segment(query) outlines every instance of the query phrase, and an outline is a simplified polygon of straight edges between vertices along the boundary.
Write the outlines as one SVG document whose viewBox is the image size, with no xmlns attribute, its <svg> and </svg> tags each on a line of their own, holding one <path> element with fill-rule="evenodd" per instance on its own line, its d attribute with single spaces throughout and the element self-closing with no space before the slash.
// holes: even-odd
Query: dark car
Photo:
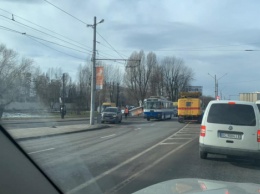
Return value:
<svg viewBox="0 0 260 194">
<path fill-rule="evenodd" d="M 101 114 L 101 123 L 107 122 L 120 123 L 121 123 L 122 119 L 122 113 L 120 109 L 116 107 L 107 107 Z"/>
</svg>

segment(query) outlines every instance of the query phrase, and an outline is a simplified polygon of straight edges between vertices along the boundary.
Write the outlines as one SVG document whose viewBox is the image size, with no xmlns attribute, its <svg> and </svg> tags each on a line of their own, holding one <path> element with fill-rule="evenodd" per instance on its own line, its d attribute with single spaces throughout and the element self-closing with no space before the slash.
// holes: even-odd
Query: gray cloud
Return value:
<svg viewBox="0 0 260 194">
<path fill-rule="evenodd" d="M 22 3 L 35 4 L 39 4 L 44 2 L 41 0 L 0 0 L 0 1 L 4 2 L 13 3 Z"/>
</svg>

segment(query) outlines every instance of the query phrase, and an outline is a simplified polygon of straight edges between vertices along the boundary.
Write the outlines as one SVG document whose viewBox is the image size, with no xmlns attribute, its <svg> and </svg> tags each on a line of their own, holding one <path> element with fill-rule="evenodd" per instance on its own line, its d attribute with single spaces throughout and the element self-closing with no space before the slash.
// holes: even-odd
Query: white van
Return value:
<svg viewBox="0 0 260 194">
<path fill-rule="evenodd" d="M 219 100 L 217 101 L 214 100 L 209 103 L 204 113 L 204 116 L 202 120 L 201 126 L 199 144 L 200 158 L 206 159 L 208 153 L 215 154 L 221 154 L 231 156 L 240 156 L 250 158 L 256 158 L 260 159 L 260 148 L 259 111 L 256 104 L 252 102 Z"/>
</svg>

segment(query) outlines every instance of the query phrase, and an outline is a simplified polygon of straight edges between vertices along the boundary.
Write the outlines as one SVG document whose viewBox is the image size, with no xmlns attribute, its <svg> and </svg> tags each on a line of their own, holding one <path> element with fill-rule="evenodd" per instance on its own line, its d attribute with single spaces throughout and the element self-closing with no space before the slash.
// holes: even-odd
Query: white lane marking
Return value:
<svg viewBox="0 0 260 194">
<path fill-rule="evenodd" d="M 41 150 L 28 153 L 27 152 L 28 155 L 31 154 L 43 152 L 51 150 L 54 150 L 56 148 L 48 148 L 50 149 Z"/>
<path fill-rule="evenodd" d="M 140 130 L 142 128 L 135 128 L 137 129 L 133 129 L 136 130 Z"/>
<path fill-rule="evenodd" d="M 103 138 L 107 138 L 115 136 L 117 134 L 111 134 L 111 135 L 100 137 Z"/>
<path fill-rule="evenodd" d="M 184 142 L 178 142 L 180 143 L 176 142 L 165 143 L 164 142 L 159 145 L 165 145 L 178 144 L 182 144 Z"/>
<path fill-rule="evenodd" d="M 176 139 L 191 139 L 193 138 L 189 138 L 177 137 L 170 137 L 169 139 L 173 140 Z"/>
<path fill-rule="evenodd" d="M 105 176 L 111 173 L 125 165 L 138 158 L 143 155 L 149 151 L 153 149 L 169 138 L 170 137 L 167 137 L 158 143 L 150 147 L 136 155 L 130 158 L 118 165 L 108 170 L 86 182 L 79 185 L 70 190 L 71 191 L 66 192 L 66 194 L 71 194 L 77 192 L 82 189 L 94 183 Z M 179 131 L 183 129 L 189 125 L 187 124 L 181 129 Z M 173 134 L 169 136 L 171 136 L 172 136 L 178 132 L 178 131 Z M 187 143 L 183 144 L 186 145 Z M 189 140 L 188 142 L 190 142 Z"/>
<path fill-rule="evenodd" d="M 159 163 L 172 154 L 176 152 L 188 144 L 196 139 L 197 138 L 194 138 L 183 144 L 177 147 L 160 158 L 159 158 L 155 161 L 146 167 L 139 171 L 134 174 L 127 179 L 123 181 L 111 189 L 108 193 L 115 193 L 115 192 L 119 193 L 118 191 L 124 187 L 129 183 L 133 181 L 134 179 L 142 174 Z"/>
<path fill-rule="evenodd" d="M 184 133 L 186 134 L 182 133 L 184 134 L 180 133 L 178 133 L 173 136 L 191 136 L 195 134 L 190 134 Z"/>
</svg>

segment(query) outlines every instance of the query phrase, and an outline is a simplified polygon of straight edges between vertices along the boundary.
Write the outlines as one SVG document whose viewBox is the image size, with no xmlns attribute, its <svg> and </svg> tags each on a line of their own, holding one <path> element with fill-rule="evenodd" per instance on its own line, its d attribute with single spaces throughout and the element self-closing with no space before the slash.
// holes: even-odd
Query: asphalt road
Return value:
<svg viewBox="0 0 260 194">
<path fill-rule="evenodd" d="M 89 118 L 87 117 L 85 118 L 70 118 L 60 119 L 58 118 L 54 119 L 50 118 L 44 119 L 37 119 L 39 118 L 33 119 L 20 119 L 14 120 L 16 119 L 8 120 L 0 120 L 0 124 L 4 127 L 8 129 L 30 128 L 43 127 L 62 126 L 74 125 L 81 124 L 89 124 L 90 122 Z M 137 116 L 133 117 L 128 117 L 128 119 L 129 121 L 134 120 L 144 120 L 142 116 L 138 117 Z M 95 121 L 96 123 L 96 119 L 95 117 Z"/>
<path fill-rule="evenodd" d="M 180 124 L 175 119 L 164 121 L 148 121 L 140 119 L 131 120 L 129 119 L 121 124 L 115 125 L 111 128 L 80 133 L 23 141 L 20 142 L 28 154 L 39 163 L 39 164 L 54 181 L 58 185 L 67 193 L 121 193 L 125 194 L 134 192 L 150 185 L 164 181 L 178 178 L 198 178 L 238 182 L 245 182 L 260 183 L 260 167 L 249 160 L 242 160 L 228 159 L 224 156 L 209 155 L 209 159 L 205 160 L 199 159 L 198 146 L 199 128 L 199 124 Z"/>
</svg>

